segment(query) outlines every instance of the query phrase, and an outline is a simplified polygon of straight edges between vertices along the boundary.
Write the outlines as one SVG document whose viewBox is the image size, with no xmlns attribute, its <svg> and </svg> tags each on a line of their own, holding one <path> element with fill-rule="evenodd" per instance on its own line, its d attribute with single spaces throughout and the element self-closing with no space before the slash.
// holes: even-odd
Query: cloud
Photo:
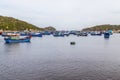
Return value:
<svg viewBox="0 0 120 80">
<path fill-rule="evenodd" d="M 91 26 L 101 24 L 119 24 L 120 16 L 119 12 L 120 10 L 120 4 L 119 6 L 120 1 L 118 0 L 1 0 L 0 7 L 0 15 L 12 16 L 13 17 L 24 20 L 41 27 L 50 26 L 48 25 L 54 26 L 58 29 L 82 29 L 82 28 Z"/>
</svg>

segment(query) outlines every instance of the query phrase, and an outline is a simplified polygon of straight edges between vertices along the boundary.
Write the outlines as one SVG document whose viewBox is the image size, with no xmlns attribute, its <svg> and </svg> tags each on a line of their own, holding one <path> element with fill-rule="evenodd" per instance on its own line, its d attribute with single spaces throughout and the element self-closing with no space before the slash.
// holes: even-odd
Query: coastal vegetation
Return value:
<svg viewBox="0 0 120 80">
<path fill-rule="evenodd" d="M 49 31 L 56 31 L 56 29 L 54 27 L 50 26 L 46 27 L 45 26 L 44 30 Z"/>
<path fill-rule="evenodd" d="M 51 30 L 57 30 L 53 27 L 41 28 L 27 22 L 17 19 L 16 19 L 12 17 L 0 16 L 0 30 L 7 31 L 7 30 L 12 31 L 22 31 L 26 30 L 31 31 L 38 31 Z"/>
<path fill-rule="evenodd" d="M 0 16 L 0 30 L 7 31 L 27 31 L 25 30 L 30 31 L 56 31 L 56 29 L 54 27 L 50 26 L 43 28 L 39 27 L 29 23 L 28 22 L 13 18 L 14 17 Z M 120 25 L 114 25 L 106 24 L 104 25 L 98 25 L 91 27 L 82 29 L 82 31 L 102 31 L 111 30 L 116 31 L 120 30 Z"/>
<path fill-rule="evenodd" d="M 115 31 L 120 30 L 120 25 L 114 25 L 106 24 L 104 25 L 98 25 L 91 27 L 82 29 L 82 31 L 102 31 L 111 30 Z"/>
</svg>

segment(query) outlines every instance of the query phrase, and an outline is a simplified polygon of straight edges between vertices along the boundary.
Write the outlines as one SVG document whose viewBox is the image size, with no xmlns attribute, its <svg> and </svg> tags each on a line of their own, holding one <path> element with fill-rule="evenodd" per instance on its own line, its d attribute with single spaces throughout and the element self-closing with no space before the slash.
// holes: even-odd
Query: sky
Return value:
<svg viewBox="0 0 120 80">
<path fill-rule="evenodd" d="M 87 27 L 91 27 L 96 25 L 109 24 L 120 24 L 120 0 L 0 0 L 0 15 L 4 16 L 8 16 L 16 18 L 21 20 L 26 21 L 39 27 L 43 27 L 52 26 L 59 30 L 80 30 Z"/>
</svg>

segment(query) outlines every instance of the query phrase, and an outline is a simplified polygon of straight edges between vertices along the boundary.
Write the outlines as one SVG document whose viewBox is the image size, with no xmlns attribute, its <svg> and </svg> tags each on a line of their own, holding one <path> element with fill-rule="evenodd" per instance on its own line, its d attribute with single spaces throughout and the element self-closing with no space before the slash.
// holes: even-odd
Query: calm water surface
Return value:
<svg viewBox="0 0 120 80">
<path fill-rule="evenodd" d="M 32 38 L 31 43 L 23 43 L 5 44 L 3 39 L 0 35 L 0 80 L 120 80 L 120 34 L 115 34 L 110 37 L 110 39 L 104 39 L 103 36 L 98 36 L 78 37 L 77 36 L 61 37 L 45 36 L 41 38 Z M 70 45 L 71 40 L 72 41 L 76 41 L 76 45 Z"/>
</svg>

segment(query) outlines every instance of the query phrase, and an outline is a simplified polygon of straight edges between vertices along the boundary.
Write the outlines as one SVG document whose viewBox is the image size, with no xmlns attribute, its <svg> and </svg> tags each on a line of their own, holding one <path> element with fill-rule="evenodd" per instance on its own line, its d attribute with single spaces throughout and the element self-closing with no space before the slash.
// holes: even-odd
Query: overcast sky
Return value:
<svg viewBox="0 0 120 80">
<path fill-rule="evenodd" d="M 79 30 L 86 27 L 90 27 L 95 25 L 106 24 L 120 24 L 120 0 L 0 0 L 0 15 L 13 17 L 18 19 L 26 21 L 40 27 L 44 27 L 51 26 L 55 27 L 56 29 L 63 30 L 73 30 L 77 29 Z"/>
</svg>

